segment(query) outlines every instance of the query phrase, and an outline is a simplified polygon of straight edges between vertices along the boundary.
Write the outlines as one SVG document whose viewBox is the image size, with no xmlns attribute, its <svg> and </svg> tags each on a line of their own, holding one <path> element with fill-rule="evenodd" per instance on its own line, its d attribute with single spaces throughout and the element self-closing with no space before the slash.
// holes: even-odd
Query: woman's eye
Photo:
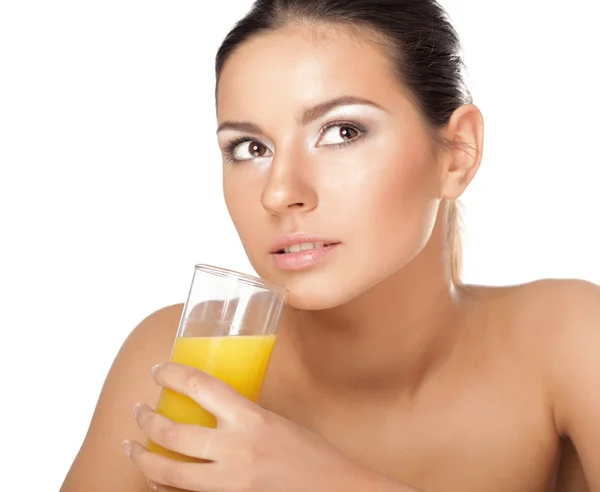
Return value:
<svg viewBox="0 0 600 492">
<path fill-rule="evenodd" d="M 361 132 L 357 129 L 346 124 L 338 124 L 330 127 L 323 131 L 321 140 L 319 141 L 320 145 L 335 145 L 344 143 L 355 139 L 360 136 Z"/>
<path fill-rule="evenodd" d="M 257 141 L 249 140 L 236 145 L 234 149 L 233 148 L 232 156 L 234 160 L 250 160 L 259 158 L 266 157 L 270 150 L 263 144 Z"/>
</svg>

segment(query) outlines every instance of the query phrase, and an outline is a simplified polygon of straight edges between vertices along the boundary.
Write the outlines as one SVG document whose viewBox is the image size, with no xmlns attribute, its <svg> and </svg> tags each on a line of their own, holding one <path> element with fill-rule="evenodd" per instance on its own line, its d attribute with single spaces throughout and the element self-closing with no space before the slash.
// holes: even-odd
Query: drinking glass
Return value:
<svg viewBox="0 0 600 492">
<path fill-rule="evenodd" d="M 171 355 L 170 361 L 192 366 L 224 381 L 245 397 L 254 402 L 258 400 L 279 327 L 287 292 L 284 288 L 256 277 L 213 266 L 196 264 L 191 286 L 183 311 Z M 179 423 L 216 427 L 216 418 L 191 399 L 164 387 L 158 403 L 157 412 Z M 196 461 L 166 449 L 149 440 L 148 449 L 172 458 L 188 461 Z"/>
</svg>

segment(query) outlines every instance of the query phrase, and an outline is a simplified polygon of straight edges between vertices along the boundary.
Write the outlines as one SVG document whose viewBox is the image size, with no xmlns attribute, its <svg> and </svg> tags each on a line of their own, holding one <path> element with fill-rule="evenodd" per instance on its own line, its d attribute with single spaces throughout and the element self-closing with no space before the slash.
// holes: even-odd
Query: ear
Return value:
<svg viewBox="0 0 600 492">
<path fill-rule="evenodd" d="M 480 165 L 482 156 L 484 127 L 482 114 L 478 108 L 470 103 L 460 107 L 453 113 L 442 134 L 450 146 L 442 153 L 441 186 L 440 192 L 442 198 L 455 199 L 461 196 L 475 175 Z"/>
</svg>

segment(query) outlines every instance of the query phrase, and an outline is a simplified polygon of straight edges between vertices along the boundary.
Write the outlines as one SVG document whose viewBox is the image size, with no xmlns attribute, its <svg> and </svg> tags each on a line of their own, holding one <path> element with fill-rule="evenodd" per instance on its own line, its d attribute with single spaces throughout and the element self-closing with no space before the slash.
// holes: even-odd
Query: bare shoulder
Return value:
<svg viewBox="0 0 600 492">
<path fill-rule="evenodd" d="M 154 364 L 168 361 L 182 311 L 184 305 L 174 305 L 156 311 L 142 321 L 131 333 L 124 342 L 111 367 L 104 384 L 86 437 L 61 489 L 61 492 L 73 492 L 83 490 L 91 492 L 107 490 L 129 492 L 146 491 L 147 487 L 141 474 L 124 456 L 121 451 L 121 441 L 126 438 L 144 442 L 144 438 L 131 415 L 133 405 L 139 401 L 154 406 L 160 394 L 160 389 L 150 377 L 150 370 Z"/>
<path fill-rule="evenodd" d="M 529 286 L 528 296 L 534 303 L 535 308 L 546 315 L 549 319 L 555 341 L 559 343 L 559 348 L 566 349 L 573 348 L 573 344 L 593 341 L 589 337 L 596 339 L 600 333 L 600 286 L 584 280 L 541 280 Z"/>
<path fill-rule="evenodd" d="M 600 466 L 600 286 L 593 283 L 579 280 L 555 281 L 542 281 L 536 289 L 538 299 L 537 306 L 547 324 L 547 340 L 544 344 L 547 381 L 552 394 L 557 431 L 562 435 L 571 439 L 583 459 L 591 460 L 590 455 L 595 454 L 594 466 Z M 594 485 L 600 486 L 600 472 L 594 478 Z"/>
<path fill-rule="evenodd" d="M 501 321 L 496 325 L 512 341 L 528 351 L 528 356 L 532 358 L 544 359 L 554 367 L 561 361 L 569 364 L 573 361 L 561 358 L 576 356 L 588 344 L 597 342 L 600 335 L 600 286 L 588 281 L 573 279 L 545 279 L 519 285 L 494 288 L 483 287 L 480 290 L 489 301 L 491 315 Z"/>
<path fill-rule="evenodd" d="M 508 332 L 516 342 L 512 346 L 520 349 L 543 370 L 543 383 L 548 387 L 557 433 L 572 440 L 584 464 L 592 464 L 600 471 L 600 286 L 584 280 L 552 280 L 539 280 L 528 284 L 498 289 L 496 296 L 496 312 L 502 312 L 511 322 L 506 324 Z M 591 480 L 600 488 L 600 472 Z"/>
<path fill-rule="evenodd" d="M 536 299 L 550 307 L 559 303 L 561 307 L 578 307 L 587 302 L 592 301 L 597 301 L 600 294 L 600 286 L 589 281 L 578 279 L 542 279 L 536 281 L 506 288 L 513 293 L 516 298 L 527 298 L 532 301 Z"/>
<path fill-rule="evenodd" d="M 538 309 L 542 310 L 549 326 L 544 360 L 545 378 L 549 391 L 557 433 L 570 441 L 571 454 L 577 454 L 579 463 L 564 464 L 565 471 L 578 471 L 582 482 L 584 474 L 590 491 L 600 489 L 600 287 L 592 283 L 578 280 L 543 281 L 533 289 L 538 292 Z M 577 489 L 573 484 L 578 481 L 574 479 L 566 490 L 588 490 L 582 485 Z"/>
<path fill-rule="evenodd" d="M 584 335 L 591 327 L 589 322 L 595 320 L 597 324 L 600 313 L 600 286 L 588 281 L 576 279 L 544 279 L 519 285 L 501 287 L 471 287 L 471 291 L 482 298 L 488 300 L 494 314 L 510 321 L 509 328 L 515 327 L 522 331 L 531 331 L 531 335 L 540 335 L 544 333 L 556 341 L 565 337 L 576 337 Z M 525 330 L 526 325 L 530 330 Z"/>
<path fill-rule="evenodd" d="M 600 489 L 600 286 L 588 281 L 573 279 L 545 279 L 525 284 L 503 287 L 472 287 L 468 288 L 486 309 L 494 341 L 493 346 L 510 360 L 517 373 L 512 382 L 526 385 L 526 393 L 542 399 L 543 408 L 547 410 L 554 433 L 562 442 L 562 458 L 558 473 L 557 490 L 575 492 Z"/>
</svg>

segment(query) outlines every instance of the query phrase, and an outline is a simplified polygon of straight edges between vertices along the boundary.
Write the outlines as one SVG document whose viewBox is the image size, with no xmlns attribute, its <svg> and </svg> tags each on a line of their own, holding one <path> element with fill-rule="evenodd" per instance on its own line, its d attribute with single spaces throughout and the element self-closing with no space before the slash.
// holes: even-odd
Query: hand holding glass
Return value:
<svg viewBox="0 0 600 492">
<path fill-rule="evenodd" d="M 228 384 L 244 396 L 254 402 L 258 401 L 278 330 L 286 296 L 284 288 L 255 277 L 207 265 L 197 265 L 188 297 L 181 318 L 170 361 L 194 367 L 220 379 Z M 216 427 L 216 418 L 189 398 L 166 388 L 162 392 L 157 408 L 159 413 L 179 423 Z M 147 446 L 149 450 L 169 457 L 187 461 L 191 460 L 149 441 Z"/>
</svg>

